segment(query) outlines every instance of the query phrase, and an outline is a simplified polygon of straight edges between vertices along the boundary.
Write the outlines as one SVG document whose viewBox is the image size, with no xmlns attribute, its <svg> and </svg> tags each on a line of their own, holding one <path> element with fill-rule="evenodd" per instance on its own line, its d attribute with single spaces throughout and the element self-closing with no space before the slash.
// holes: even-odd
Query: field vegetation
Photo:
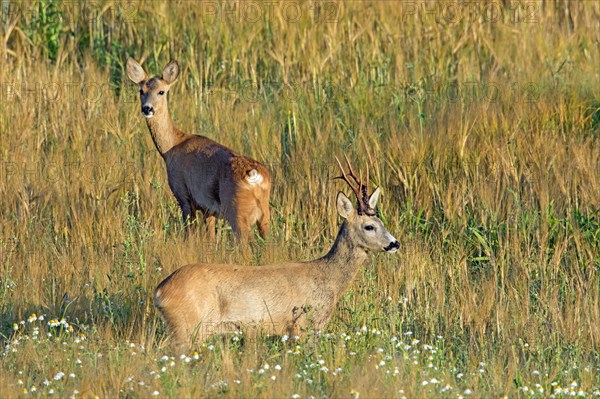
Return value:
<svg viewBox="0 0 600 399">
<path fill-rule="evenodd" d="M 480 3 L 380 1 L 97 1 L 88 3 L 38 0 L 1 2 L 0 103 L 0 397 L 170 397 L 221 398 L 422 397 L 456 398 L 600 396 L 600 3 L 593 1 L 504 1 Z M 167 346 L 165 327 L 151 304 L 155 285 L 179 266 L 196 261 L 259 264 L 319 257 L 329 249 L 341 223 L 335 211 L 336 193 L 347 189 L 336 177 L 335 157 L 345 154 L 359 167 L 370 166 L 372 184 L 382 187 L 381 218 L 401 244 L 399 254 L 374 254 L 338 306 L 328 327 L 313 344 L 295 337 L 268 337 L 249 343 L 239 336 L 217 338 L 182 353 Z M 220 222 L 214 243 L 200 228 L 185 237 L 178 208 L 168 186 L 164 166 L 140 114 L 137 88 L 127 79 L 123 64 L 130 55 L 155 75 L 172 59 L 179 60 L 183 72 L 168 96 L 175 123 L 186 132 L 203 134 L 265 163 L 273 173 L 272 232 L 265 242 L 257 238 L 249 259 L 233 241 L 229 225 Z"/>
</svg>

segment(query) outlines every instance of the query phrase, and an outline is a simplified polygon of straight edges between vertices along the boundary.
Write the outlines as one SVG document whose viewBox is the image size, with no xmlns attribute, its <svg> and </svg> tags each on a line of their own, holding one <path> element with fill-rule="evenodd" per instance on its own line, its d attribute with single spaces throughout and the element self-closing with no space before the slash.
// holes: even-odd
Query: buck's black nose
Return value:
<svg viewBox="0 0 600 399">
<path fill-rule="evenodd" d="M 400 245 L 398 241 L 395 241 L 391 243 L 386 247 L 384 249 L 385 251 L 390 252 L 390 251 L 394 252 L 398 250 Z"/>
</svg>

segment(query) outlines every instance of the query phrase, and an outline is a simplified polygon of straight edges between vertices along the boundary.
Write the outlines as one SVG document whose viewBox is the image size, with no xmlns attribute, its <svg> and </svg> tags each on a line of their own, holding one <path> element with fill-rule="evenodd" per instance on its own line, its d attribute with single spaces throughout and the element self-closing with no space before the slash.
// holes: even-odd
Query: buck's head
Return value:
<svg viewBox="0 0 600 399">
<path fill-rule="evenodd" d="M 156 114 L 163 112 L 167 110 L 167 94 L 171 85 L 175 82 L 179 74 L 179 64 L 175 61 L 171 61 L 164 69 L 161 76 L 149 77 L 140 64 L 130 57 L 127 62 L 127 72 L 130 79 L 139 86 L 141 109 L 142 115 L 146 118 L 151 118 Z"/>
<path fill-rule="evenodd" d="M 377 217 L 375 209 L 380 193 L 379 187 L 370 195 L 368 195 L 368 169 L 367 172 L 367 183 L 363 185 L 361 180 L 356 177 L 347 158 L 346 159 L 349 169 L 349 175 L 357 185 L 357 188 L 352 184 L 338 160 L 338 163 L 343 175 L 339 177 L 348 183 L 355 193 L 357 200 L 357 207 L 355 208 L 351 200 L 343 193 L 339 192 L 337 198 L 337 208 L 338 212 L 346 221 L 346 227 L 348 236 L 353 243 L 367 251 L 377 251 L 396 252 L 399 248 L 399 243 L 394 236 L 389 233 L 381 220 Z"/>
</svg>

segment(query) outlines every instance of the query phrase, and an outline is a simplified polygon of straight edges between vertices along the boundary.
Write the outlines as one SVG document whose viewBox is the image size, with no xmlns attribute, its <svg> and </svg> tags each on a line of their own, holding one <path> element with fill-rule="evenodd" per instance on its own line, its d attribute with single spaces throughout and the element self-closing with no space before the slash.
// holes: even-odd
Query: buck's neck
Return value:
<svg viewBox="0 0 600 399">
<path fill-rule="evenodd" d="M 327 274 L 327 278 L 333 280 L 334 289 L 337 293 L 338 298 L 344 292 L 354 279 L 356 275 L 367 258 L 367 252 L 362 248 L 356 245 L 350 238 L 348 232 L 347 223 L 345 220 L 340 229 L 335 242 L 331 249 L 324 257 L 319 260 L 323 266 Z"/>
<path fill-rule="evenodd" d="M 167 108 L 166 107 L 158 112 L 151 118 L 147 118 L 146 122 L 156 147 L 160 154 L 164 157 L 165 154 L 184 139 L 186 135 L 177 128 L 174 123 Z"/>
</svg>

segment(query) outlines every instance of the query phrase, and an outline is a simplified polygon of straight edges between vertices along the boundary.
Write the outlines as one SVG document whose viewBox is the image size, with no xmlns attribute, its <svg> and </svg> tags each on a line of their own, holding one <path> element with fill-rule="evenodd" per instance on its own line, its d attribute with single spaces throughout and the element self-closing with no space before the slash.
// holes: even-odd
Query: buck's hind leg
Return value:
<svg viewBox="0 0 600 399">
<path fill-rule="evenodd" d="M 176 349 L 188 349 L 201 344 L 215 332 L 211 325 L 212 324 L 205 324 L 198 320 L 192 317 L 190 320 L 190 314 L 181 313 L 171 314 L 167 324 L 171 343 Z"/>
</svg>

